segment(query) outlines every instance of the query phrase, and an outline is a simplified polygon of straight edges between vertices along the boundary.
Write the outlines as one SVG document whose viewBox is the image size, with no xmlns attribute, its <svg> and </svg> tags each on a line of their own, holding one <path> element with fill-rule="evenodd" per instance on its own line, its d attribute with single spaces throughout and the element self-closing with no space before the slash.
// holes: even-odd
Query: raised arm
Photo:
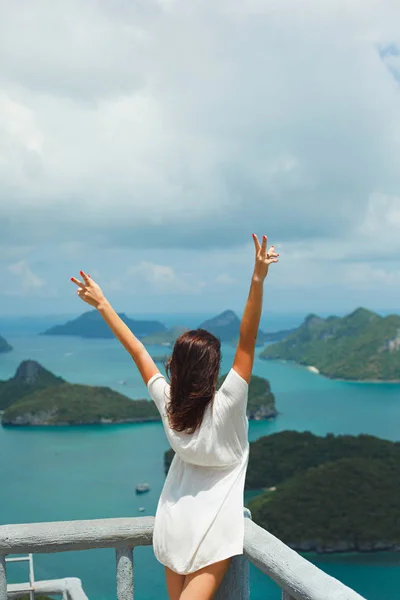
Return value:
<svg viewBox="0 0 400 600">
<path fill-rule="evenodd" d="M 269 265 L 278 261 L 279 254 L 276 254 L 273 245 L 267 253 L 267 236 L 263 236 L 262 244 L 259 243 L 257 236 L 253 233 L 253 238 L 256 254 L 254 270 L 252 276 L 249 294 L 242 318 L 240 329 L 240 336 L 233 364 L 233 368 L 245 381 L 250 382 L 254 359 L 255 348 L 262 308 L 264 281 L 268 273 Z"/>
<path fill-rule="evenodd" d="M 99 286 L 87 275 L 81 270 L 83 282 L 73 277 L 71 279 L 78 287 L 77 292 L 80 298 L 90 305 L 96 308 L 117 338 L 132 357 L 146 385 L 152 376 L 159 372 L 159 370 L 143 344 L 136 337 L 129 328 L 122 320 L 105 297 Z"/>
</svg>

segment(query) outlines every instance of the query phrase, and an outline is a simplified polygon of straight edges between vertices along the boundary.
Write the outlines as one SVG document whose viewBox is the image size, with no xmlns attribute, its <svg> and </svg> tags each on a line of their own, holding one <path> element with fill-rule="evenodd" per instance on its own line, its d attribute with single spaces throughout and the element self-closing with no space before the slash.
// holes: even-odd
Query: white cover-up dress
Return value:
<svg viewBox="0 0 400 600">
<path fill-rule="evenodd" d="M 148 382 L 148 391 L 159 410 L 167 437 L 176 454 L 171 465 L 158 504 L 155 520 L 153 539 L 154 552 L 157 560 L 179 574 L 188 574 L 218 561 L 243 553 L 244 529 L 243 503 L 244 483 L 249 454 L 247 409 L 248 383 L 232 369 L 206 409 L 201 426 L 192 434 L 176 432 L 169 427 L 165 404 L 169 401 L 169 385 L 161 372 L 154 375 Z"/>
</svg>

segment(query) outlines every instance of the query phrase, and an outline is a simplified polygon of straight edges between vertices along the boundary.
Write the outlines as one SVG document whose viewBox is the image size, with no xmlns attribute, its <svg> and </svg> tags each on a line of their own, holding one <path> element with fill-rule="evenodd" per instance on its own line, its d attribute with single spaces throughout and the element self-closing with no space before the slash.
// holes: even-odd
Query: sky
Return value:
<svg viewBox="0 0 400 600">
<path fill-rule="evenodd" d="M 271 266 L 265 285 L 264 311 L 346 313 L 360 306 L 398 313 L 400 289 L 400 7 L 397 0 L 133 0 L 22 0 L 0 4 L 0 315 L 80 313 L 88 308 L 76 295 L 71 279 L 81 268 L 92 275 L 116 309 L 134 315 L 156 313 L 242 311 L 247 296 L 254 260 L 253 232 L 268 239 L 280 252 L 280 263 Z"/>
</svg>

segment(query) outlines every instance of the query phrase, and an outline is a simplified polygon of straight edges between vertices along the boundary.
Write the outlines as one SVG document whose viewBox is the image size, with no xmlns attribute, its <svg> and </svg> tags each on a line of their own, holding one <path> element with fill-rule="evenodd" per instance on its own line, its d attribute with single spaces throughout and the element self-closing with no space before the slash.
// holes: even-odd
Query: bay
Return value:
<svg viewBox="0 0 400 600">
<path fill-rule="evenodd" d="M 130 516 L 154 515 L 164 480 L 163 453 L 168 447 L 161 425 L 157 423 L 135 425 L 44 428 L 0 429 L 0 524 Z M 302 367 L 278 362 L 266 362 L 256 358 L 253 372 L 270 380 L 280 414 L 274 422 L 251 422 L 249 433 L 251 441 L 270 433 L 287 429 L 308 430 L 319 435 L 330 433 L 368 433 L 392 440 L 399 440 L 400 404 L 400 385 L 335 382 L 314 374 Z M 10 327 L 6 338 L 14 346 L 14 351 L 0 356 L 0 380 L 12 376 L 21 360 L 29 358 L 37 360 L 45 367 L 71 382 L 108 386 L 133 398 L 148 398 L 147 391 L 131 359 L 115 340 L 87 340 L 69 337 L 50 337 L 36 335 L 33 326 L 29 332 Z M 392 600 L 400 588 L 400 556 L 392 553 L 362 555 L 310 556 L 315 564 L 371 600 Z M 36 579 L 79 576 L 89 597 L 98 600 L 111 600 L 115 598 L 115 558 L 112 550 L 94 550 L 85 552 L 35 556 Z M 164 582 L 163 567 L 154 559 L 151 548 L 137 548 L 135 552 L 135 583 L 137 600 L 153 600 L 167 598 Z M 280 598 L 278 587 L 255 568 L 251 568 L 251 587 L 253 600 L 267 597 L 273 600 Z M 10 581 L 27 581 L 26 565 L 11 565 L 9 569 Z M 232 364 L 234 348 L 224 345 L 222 372 L 226 372 Z M 142 497 L 135 494 L 135 485 L 140 481 L 149 481 L 151 491 Z M 283 318 L 277 329 L 295 325 L 293 318 L 285 323 Z M 160 354 L 160 346 L 148 349 L 154 354 Z M 196 315 L 188 326 L 196 326 L 199 321 Z M 138 507 L 144 505 L 146 513 L 138 513 Z"/>
</svg>

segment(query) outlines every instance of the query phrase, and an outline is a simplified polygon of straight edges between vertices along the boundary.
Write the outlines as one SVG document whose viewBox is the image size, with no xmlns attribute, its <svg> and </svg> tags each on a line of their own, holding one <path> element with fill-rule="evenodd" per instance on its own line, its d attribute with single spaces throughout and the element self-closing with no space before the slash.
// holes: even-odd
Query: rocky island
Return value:
<svg viewBox="0 0 400 600">
<path fill-rule="evenodd" d="M 133 400 L 107 387 L 103 387 L 73 384 L 68 383 L 61 378 L 54 375 L 35 361 L 28 360 L 21 363 L 13 377 L 9 380 L 0 382 L 0 410 L 4 411 L 1 416 L 1 423 L 6 426 L 37 425 L 76 425 L 99 424 L 132 423 L 161 420 L 158 411 L 153 402 L 146 400 Z"/>
<path fill-rule="evenodd" d="M 308 432 L 285 431 L 265 437 L 251 443 L 249 464 L 246 480 L 246 489 L 265 491 L 248 503 L 254 520 L 296 551 L 327 553 L 357 551 L 400 550 L 400 444 L 367 435 L 318 437 Z"/>
<path fill-rule="evenodd" d="M 113 334 L 97 311 L 93 309 L 64 324 L 53 326 L 42 333 L 42 335 L 68 335 L 86 338 L 112 338 Z M 134 320 L 127 317 L 124 313 L 118 314 L 137 337 L 146 345 L 159 345 L 171 347 L 182 333 L 189 329 L 181 324 L 168 328 L 162 323 L 158 321 Z M 209 331 L 218 337 L 224 343 L 236 344 L 239 338 L 240 320 L 232 310 L 226 310 L 215 317 L 205 321 L 197 326 Z M 295 330 L 288 330 L 266 333 L 260 330 L 257 339 L 257 345 L 263 345 L 267 342 L 279 341 L 291 334 Z"/>
<path fill-rule="evenodd" d="M 12 351 L 12 347 L 0 334 L 0 353 L 4 353 Z"/>
<path fill-rule="evenodd" d="M 312 366 L 327 377 L 352 381 L 400 381 L 400 315 L 392 315 L 383 317 L 363 307 L 342 318 L 333 315 L 325 319 L 313 314 L 309 315 L 298 329 L 282 341 L 266 347 L 260 354 L 261 358 L 293 361 L 299 364 Z"/>
<path fill-rule="evenodd" d="M 72 320 L 64 324 L 51 327 L 42 333 L 42 335 L 62 335 L 77 336 L 85 338 L 113 338 L 114 335 L 97 310 L 93 310 L 87 312 Z M 134 320 L 127 317 L 125 313 L 119 313 L 120 317 L 139 339 L 152 334 L 166 331 L 165 325 L 158 321 L 152 320 Z"/>
</svg>

